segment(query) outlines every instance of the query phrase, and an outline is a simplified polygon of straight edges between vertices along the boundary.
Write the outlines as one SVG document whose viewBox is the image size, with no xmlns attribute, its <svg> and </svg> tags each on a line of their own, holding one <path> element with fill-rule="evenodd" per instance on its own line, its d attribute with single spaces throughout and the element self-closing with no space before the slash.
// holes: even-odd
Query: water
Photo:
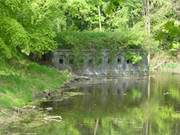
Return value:
<svg viewBox="0 0 180 135">
<path fill-rule="evenodd" d="M 37 119 L 34 125 L 31 121 L 35 121 L 32 117 L 18 125 L 14 122 L 14 127 L 10 126 L 8 127 L 10 132 L 22 134 L 28 133 L 41 135 L 180 135 L 180 75 L 165 74 L 163 75 L 154 75 L 150 78 L 142 78 L 144 79 L 135 78 L 103 79 L 99 79 L 95 81 L 89 81 L 78 83 L 77 87 L 67 91 L 72 93 L 77 92 L 82 94 L 65 99 L 61 101 L 59 96 L 54 96 L 51 101 L 42 102 L 41 107 L 44 108 L 53 108 L 53 110 L 48 112 L 49 115 L 59 115 L 64 119 L 60 122 L 44 122 L 40 124 Z"/>
</svg>

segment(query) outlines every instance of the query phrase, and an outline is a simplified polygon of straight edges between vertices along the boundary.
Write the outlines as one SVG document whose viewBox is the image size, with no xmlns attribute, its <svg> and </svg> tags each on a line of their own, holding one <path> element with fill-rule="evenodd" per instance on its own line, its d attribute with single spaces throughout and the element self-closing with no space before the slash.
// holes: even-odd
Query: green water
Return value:
<svg viewBox="0 0 180 135">
<path fill-rule="evenodd" d="M 101 79 L 79 83 L 76 88 L 67 91 L 72 92 L 81 92 L 82 94 L 60 101 L 58 96 L 52 97 L 51 101 L 44 102 L 39 105 L 43 108 L 53 108 L 53 110 L 46 112 L 50 115 L 59 115 L 64 119 L 60 122 L 45 122 L 38 124 L 38 120 L 36 119 L 36 124 L 32 124 L 35 120 L 33 120 L 33 116 L 27 120 L 18 124 L 14 123 L 9 126 L 6 133 L 47 135 L 180 135 L 180 75 L 165 74 L 163 75 L 154 75 L 150 78 L 138 79 L 140 78 L 129 78 L 109 79 L 107 80 Z"/>
</svg>

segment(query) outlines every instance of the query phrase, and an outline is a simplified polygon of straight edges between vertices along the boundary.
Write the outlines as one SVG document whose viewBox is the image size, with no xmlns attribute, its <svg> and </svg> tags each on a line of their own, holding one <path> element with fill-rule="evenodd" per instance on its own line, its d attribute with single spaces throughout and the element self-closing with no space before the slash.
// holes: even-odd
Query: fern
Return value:
<svg viewBox="0 0 180 135">
<path fill-rule="evenodd" d="M 7 46 L 2 39 L 1 37 L 0 40 L 0 53 L 1 57 L 4 56 L 9 59 L 9 58 L 13 57 L 12 56 L 10 48 L 7 47 Z"/>
</svg>

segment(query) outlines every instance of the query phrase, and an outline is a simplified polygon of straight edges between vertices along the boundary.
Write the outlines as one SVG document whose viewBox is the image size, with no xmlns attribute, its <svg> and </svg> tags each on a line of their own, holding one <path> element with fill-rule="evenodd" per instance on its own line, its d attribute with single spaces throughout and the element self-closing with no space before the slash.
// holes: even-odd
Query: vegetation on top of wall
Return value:
<svg viewBox="0 0 180 135">
<path fill-rule="evenodd" d="M 128 51 L 127 51 L 124 56 L 126 60 L 132 63 L 133 64 L 137 64 L 142 60 L 142 56 L 141 55 L 134 52 Z"/>
<path fill-rule="evenodd" d="M 62 32 L 57 34 L 56 40 L 58 44 L 58 48 L 63 48 L 72 49 L 76 48 L 85 49 L 119 49 L 138 49 L 142 48 L 142 45 L 143 37 L 138 37 L 141 35 L 138 33 L 134 33 L 134 31 L 130 31 L 126 30 L 125 31 L 117 32 L 92 32 L 88 31 L 80 32 Z"/>
<path fill-rule="evenodd" d="M 72 50 L 76 60 L 75 61 L 80 64 L 80 59 L 82 54 L 80 52 L 83 50 L 88 50 L 94 52 L 96 56 L 96 63 L 99 63 L 99 56 L 101 53 L 103 49 L 108 49 L 110 54 L 110 56 L 112 59 L 115 54 L 116 56 L 118 52 L 122 50 L 129 50 L 129 51 L 134 49 L 141 50 L 142 52 L 143 48 L 143 44 L 142 46 L 143 38 L 142 33 L 138 32 L 136 32 L 133 30 L 125 30 L 121 32 L 91 32 L 87 31 L 83 32 L 64 32 L 58 33 L 58 35 L 56 38 L 56 40 L 58 44 L 58 48 L 61 49 L 70 49 Z M 133 59 L 135 58 L 137 54 L 139 57 L 139 54 L 133 53 L 134 57 L 130 57 L 127 59 L 131 59 L 130 62 L 132 62 L 134 64 L 139 62 L 141 60 Z"/>
</svg>

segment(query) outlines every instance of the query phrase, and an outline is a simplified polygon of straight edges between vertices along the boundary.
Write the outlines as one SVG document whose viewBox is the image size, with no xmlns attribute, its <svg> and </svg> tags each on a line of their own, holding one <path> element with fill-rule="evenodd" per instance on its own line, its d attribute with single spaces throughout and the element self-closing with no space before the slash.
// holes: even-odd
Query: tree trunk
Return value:
<svg viewBox="0 0 180 135">
<path fill-rule="evenodd" d="M 94 130 L 94 134 L 92 135 L 96 135 L 97 133 L 97 131 L 99 123 L 99 118 L 97 118 Z"/>
<path fill-rule="evenodd" d="M 100 6 L 98 4 L 98 9 L 99 21 L 99 31 L 102 31 L 102 27 L 101 18 L 101 13 Z"/>
<path fill-rule="evenodd" d="M 143 4 L 144 13 L 145 21 L 144 19 L 145 25 L 145 34 L 146 32 L 145 44 L 147 45 L 148 55 L 147 57 L 148 61 L 148 65 L 150 65 L 150 40 L 151 30 L 150 15 L 150 4 L 149 0 L 142 0 Z"/>
</svg>

